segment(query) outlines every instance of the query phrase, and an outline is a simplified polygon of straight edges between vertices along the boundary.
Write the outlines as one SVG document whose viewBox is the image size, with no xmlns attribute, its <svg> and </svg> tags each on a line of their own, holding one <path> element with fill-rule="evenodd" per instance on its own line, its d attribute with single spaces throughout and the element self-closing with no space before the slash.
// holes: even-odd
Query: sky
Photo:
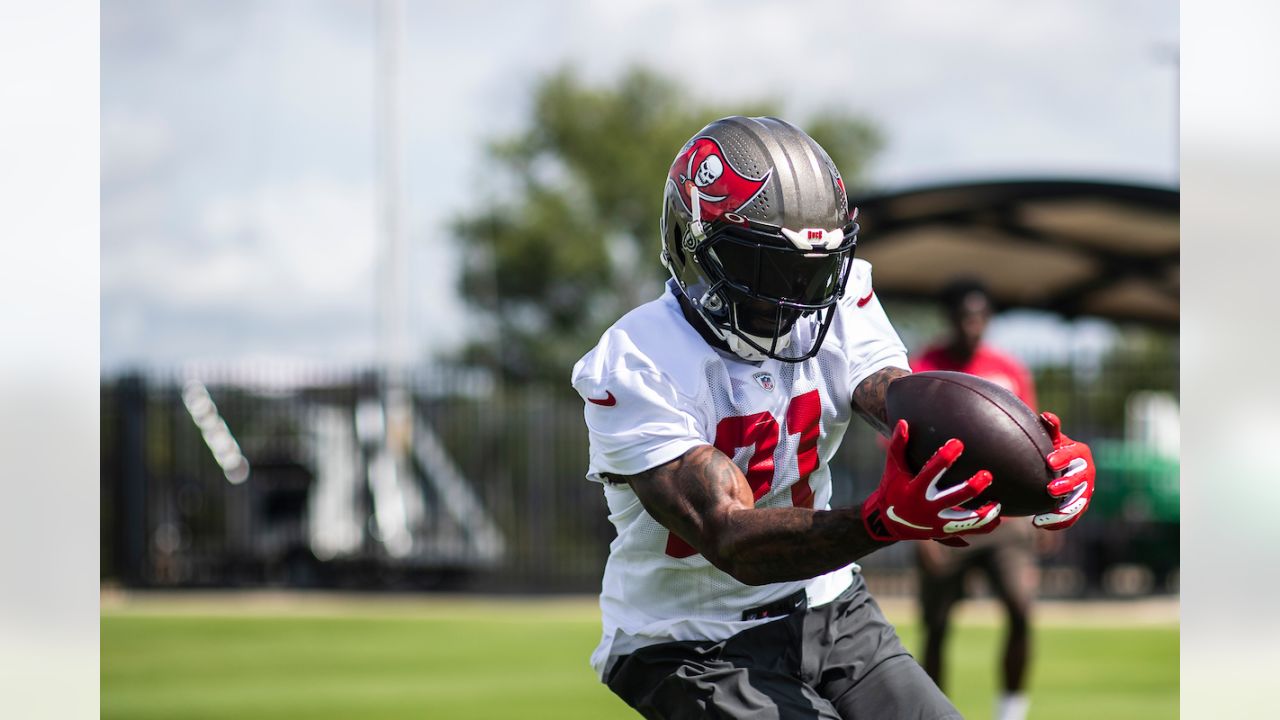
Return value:
<svg viewBox="0 0 1280 720">
<path fill-rule="evenodd" d="M 888 144 L 869 169 L 869 181 L 881 188 L 976 178 L 1057 175 L 1176 184 L 1178 3 L 1129 0 L 971 0 L 963 3 L 812 0 L 808 2 L 565 2 L 409 2 L 406 15 L 405 123 L 406 225 L 410 246 L 412 347 L 417 357 L 453 350 L 465 339 L 470 315 L 455 291 L 456 243 L 447 230 L 451 219 L 486 201 L 472 189 L 487 186 L 483 142 L 520 127 L 536 79 L 568 64 L 591 82 L 607 83 L 630 65 L 644 65 L 678 78 L 694 94 L 729 102 L 773 96 L 797 119 L 828 107 L 866 115 L 882 127 Z M 193 361 L 307 361 L 342 364 L 372 362 L 377 353 L 375 272 L 378 258 L 374 143 L 375 4 L 364 0 L 170 2 L 109 0 L 101 8 L 101 290 L 102 370 L 109 373 L 136 366 L 172 367 Z M 1012 317 L 995 324 L 992 338 L 1032 348 L 1063 329 L 1040 319 Z M 1106 331 L 1077 323 L 1068 328 L 1071 343 L 1099 342 Z"/>
</svg>

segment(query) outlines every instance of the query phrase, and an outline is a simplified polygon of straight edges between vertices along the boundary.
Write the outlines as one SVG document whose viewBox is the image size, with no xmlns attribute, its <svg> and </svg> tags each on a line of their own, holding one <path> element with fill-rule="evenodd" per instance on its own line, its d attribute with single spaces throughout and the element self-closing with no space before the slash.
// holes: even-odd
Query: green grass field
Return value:
<svg viewBox="0 0 1280 720">
<path fill-rule="evenodd" d="M 594 679 L 586 659 L 598 639 L 598 616 L 587 602 L 456 602 L 419 609 L 390 609 L 366 602 L 302 612 L 173 608 L 152 604 L 104 609 L 101 628 L 102 717 L 107 718 L 310 718 L 519 718 L 596 719 L 638 717 Z M 1170 718 L 1178 715 L 1178 632 L 1176 626 L 1070 628 L 1059 624 L 1037 629 L 1031 718 Z M 950 694 L 967 718 L 991 717 L 999 629 L 985 624 L 962 624 L 950 643 Z M 917 647 L 917 634 L 911 623 L 898 624 L 907 647 Z"/>
</svg>

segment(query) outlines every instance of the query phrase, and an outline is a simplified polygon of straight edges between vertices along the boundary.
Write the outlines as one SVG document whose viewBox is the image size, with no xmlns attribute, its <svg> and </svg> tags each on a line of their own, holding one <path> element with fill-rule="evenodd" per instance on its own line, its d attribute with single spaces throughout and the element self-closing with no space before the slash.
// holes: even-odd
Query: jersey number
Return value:
<svg viewBox="0 0 1280 720">
<path fill-rule="evenodd" d="M 770 413 L 762 412 L 756 414 L 723 418 L 717 425 L 714 447 L 732 459 L 738 448 L 753 447 L 753 452 L 749 460 L 745 476 L 753 492 L 754 501 L 758 501 L 771 489 L 775 474 L 774 452 L 781 436 L 779 423 Z M 817 443 L 820 433 L 821 400 L 818 389 L 814 390 L 791 399 L 786 414 L 786 426 L 789 434 L 799 434 L 797 457 L 799 478 L 791 488 L 791 499 L 794 506 L 812 508 L 814 501 L 813 491 L 808 482 L 810 476 L 818 467 Z M 686 558 L 698 553 L 694 548 L 674 533 L 669 533 L 665 554 L 678 558 Z"/>
</svg>

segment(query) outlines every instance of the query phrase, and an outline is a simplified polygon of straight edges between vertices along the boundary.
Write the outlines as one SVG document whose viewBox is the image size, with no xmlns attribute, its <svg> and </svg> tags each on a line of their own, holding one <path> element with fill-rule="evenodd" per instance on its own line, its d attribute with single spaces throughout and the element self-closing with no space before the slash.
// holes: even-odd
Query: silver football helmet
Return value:
<svg viewBox="0 0 1280 720">
<path fill-rule="evenodd" d="M 676 157 L 666 181 L 661 222 L 662 261 L 685 296 L 716 337 L 743 359 L 758 361 L 769 358 L 796 363 L 814 356 L 825 338 L 849 275 L 858 227 L 851 214 L 842 178 L 828 154 L 802 130 L 778 118 L 733 116 L 708 124 L 684 145 Z M 797 323 L 810 323 L 808 332 L 795 332 Z M 794 337 L 805 337 L 804 347 L 794 346 Z"/>
</svg>

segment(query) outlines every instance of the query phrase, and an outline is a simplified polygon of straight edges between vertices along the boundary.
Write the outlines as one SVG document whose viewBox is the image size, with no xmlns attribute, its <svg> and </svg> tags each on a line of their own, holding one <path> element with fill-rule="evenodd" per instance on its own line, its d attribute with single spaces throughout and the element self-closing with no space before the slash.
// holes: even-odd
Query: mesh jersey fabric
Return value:
<svg viewBox="0 0 1280 720">
<path fill-rule="evenodd" d="M 602 641 L 592 657 L 592 665 L 602 676 L 610 659 L 647 645 L 676 640 L 721 640 L 769 619 L 742 621 L 742 612 L 806 589 L 811 607 L 831 601 L 850 584 L 855 564 L 809 580 L 748 587 L 714 566 L 649 515 L 628 485 L 607 482 L 605 475 L 633 475 L 670 461 L 701 445 L 715 445 L 730 455 L 752 484 L 758 508 L 800 506 L 828 509 L 831 496 L 830 462 L 852 417 L 852 392 L 859 382 L 884 367 L 908 368 L 906 351 L 871 289 L 871 266 L 855 259 L 849 284 L 822 348 L 814 358 L 797 364 L 771 360 L 753 363 L 710 346 L 683 316 L 671 282 L 662 296 L 628 313 L 604 333 L 599 343 L 574 366 L 572 384 L 583 399 L 590 444 L 587 478 L 602 483 L 616 537 L 612 542 L 602 584 Z M 792 342 L 806 342 L 812 327 L 798 322 Z"/>
</svg>

